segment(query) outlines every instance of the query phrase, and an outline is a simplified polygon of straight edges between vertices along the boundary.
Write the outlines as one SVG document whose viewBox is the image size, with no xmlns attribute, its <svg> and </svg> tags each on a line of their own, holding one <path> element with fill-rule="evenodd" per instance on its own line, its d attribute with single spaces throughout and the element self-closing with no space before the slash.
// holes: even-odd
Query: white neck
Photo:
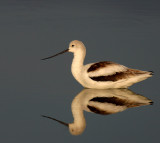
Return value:
<svg viewBox="0 0 160 143">
<path fill-rule="evenodd" d="M 83 112 L 83 110 L 82 105 L 80 100 L 79 102 L 79 99 L 75 97 L 75 98 L 72 103 L 72 112 L 74 120 L 73 124 L 79 128 L 83 129 L 82 130 L 86 127 L 86 123 L 85 118 Z"/>
<path fill-rule="evenodd" d="M 84 50 L 80 50 L 74 53 L 74 57 L 72 63 L 71 69 L 72 73 L 76 80 L 80 79 L 78 78 L 81 74 L 82 69 L 83 71 L 83 65 L 86 53 L 86 51 Z"/>
</svg>

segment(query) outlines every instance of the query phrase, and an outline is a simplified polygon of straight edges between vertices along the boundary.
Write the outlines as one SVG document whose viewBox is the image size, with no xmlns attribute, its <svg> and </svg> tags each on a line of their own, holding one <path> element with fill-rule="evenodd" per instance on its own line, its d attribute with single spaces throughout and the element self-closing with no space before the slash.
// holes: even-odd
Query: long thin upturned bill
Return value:
<svg viewBox="0 0 160 143">
<path fill-rule="evenodd" d="M 69 51 L 69 49 L 67 49 L 63 51 L 52 56 L 50 56 L 46 58 L 40 59 L 43 60 L 44 60 L 52 58 L 64 53 Z"/>
</svg>

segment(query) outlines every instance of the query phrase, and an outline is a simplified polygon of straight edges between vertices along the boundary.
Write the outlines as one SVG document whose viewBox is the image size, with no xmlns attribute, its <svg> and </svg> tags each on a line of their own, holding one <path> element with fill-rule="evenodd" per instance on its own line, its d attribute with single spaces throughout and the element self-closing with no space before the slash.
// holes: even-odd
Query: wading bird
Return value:
<svg viewBox="0 0 160 143">
<path fill-rule="evenodd" d="M 44 60 L 49 59 L 64 53 L 67 52 L 71 52 L 75 55 L 74 56 L 72 63 L 71 70 L 74 77 L 83 87 L 88 88 L 100 89 L 115 88 L 127 88 L 132 85 L 136 83 L 146 79 L 152 76 L 154 72 L 150 71 L 143 71 L 135 69 L 127 68 L 128 67 L 113 62 L 107 61 L 100 62 L 83 65 L 86 53 L 86 49 L 84 44 L 81 41 L 75 40 L 71 42 L 70 41 L 69 48 L 55 55 L 45 58 L 41 59 Z"/>
</svg>

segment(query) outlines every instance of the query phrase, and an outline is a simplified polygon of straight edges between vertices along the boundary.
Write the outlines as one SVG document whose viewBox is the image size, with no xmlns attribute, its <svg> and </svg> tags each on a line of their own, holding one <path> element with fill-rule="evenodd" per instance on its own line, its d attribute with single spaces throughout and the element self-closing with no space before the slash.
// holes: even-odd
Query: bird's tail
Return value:
<svg viewBox="0 0 160 143">
<path fill-rule="evenodd" d="M 154 75 L 154 72 L 152 71 L 148 71 L 150 75 Z"/>
</svg>

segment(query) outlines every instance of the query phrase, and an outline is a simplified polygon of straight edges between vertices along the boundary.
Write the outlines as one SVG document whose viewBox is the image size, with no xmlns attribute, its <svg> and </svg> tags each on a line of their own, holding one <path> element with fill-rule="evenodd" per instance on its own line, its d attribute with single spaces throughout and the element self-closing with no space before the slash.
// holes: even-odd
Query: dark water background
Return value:
<svg viewBox="0 0 160 143">
<path fill-rule="evenodd" d="M 71 0 L 67 1 L 51 0 L 1 0 L 0 3 L 0 143 L 23 143 L 34 142 L 38 143 L 69 142 L 89 142 L 96 143 L 100 141 L 103 142 L 157 143 L 159 141 L 160 125 L 160 90 L 159 86 L 160 76 L 160 55 L 159 57 L 160 49 L 160 2 L 157 0 L 136 0 L 132 1 L 122 0 L 85 0 L 75 1 Z M 72 122 L 71 103 L 73 99 L 83 88 L 71 75 L 70 67 L 73 55 L 71 53 L 57 57 L 47 61 L 41 61 L 40 59 L 63 50 L 67 48 L 70 41 L 75 39 L 83 41 L 87 48 L 87 56 L 85 62 L 86 63 L 108 60 L 122 64 L 126 66 L 143 70 L 152 70 L 156 74 L 151 78 L 135 85 L 130 88 L 133 92 L 138 93 L 154 101 L 154 105 L 135 108 L 116 114 L 108 116 L 103 116 L 85 112 L 87 127 L 84 133 L 76 137 L 69 134 L 68 129 L 59 124 L 41 117 L 41 114 L 52 116 L 67 122 Z"/>
</svg>

